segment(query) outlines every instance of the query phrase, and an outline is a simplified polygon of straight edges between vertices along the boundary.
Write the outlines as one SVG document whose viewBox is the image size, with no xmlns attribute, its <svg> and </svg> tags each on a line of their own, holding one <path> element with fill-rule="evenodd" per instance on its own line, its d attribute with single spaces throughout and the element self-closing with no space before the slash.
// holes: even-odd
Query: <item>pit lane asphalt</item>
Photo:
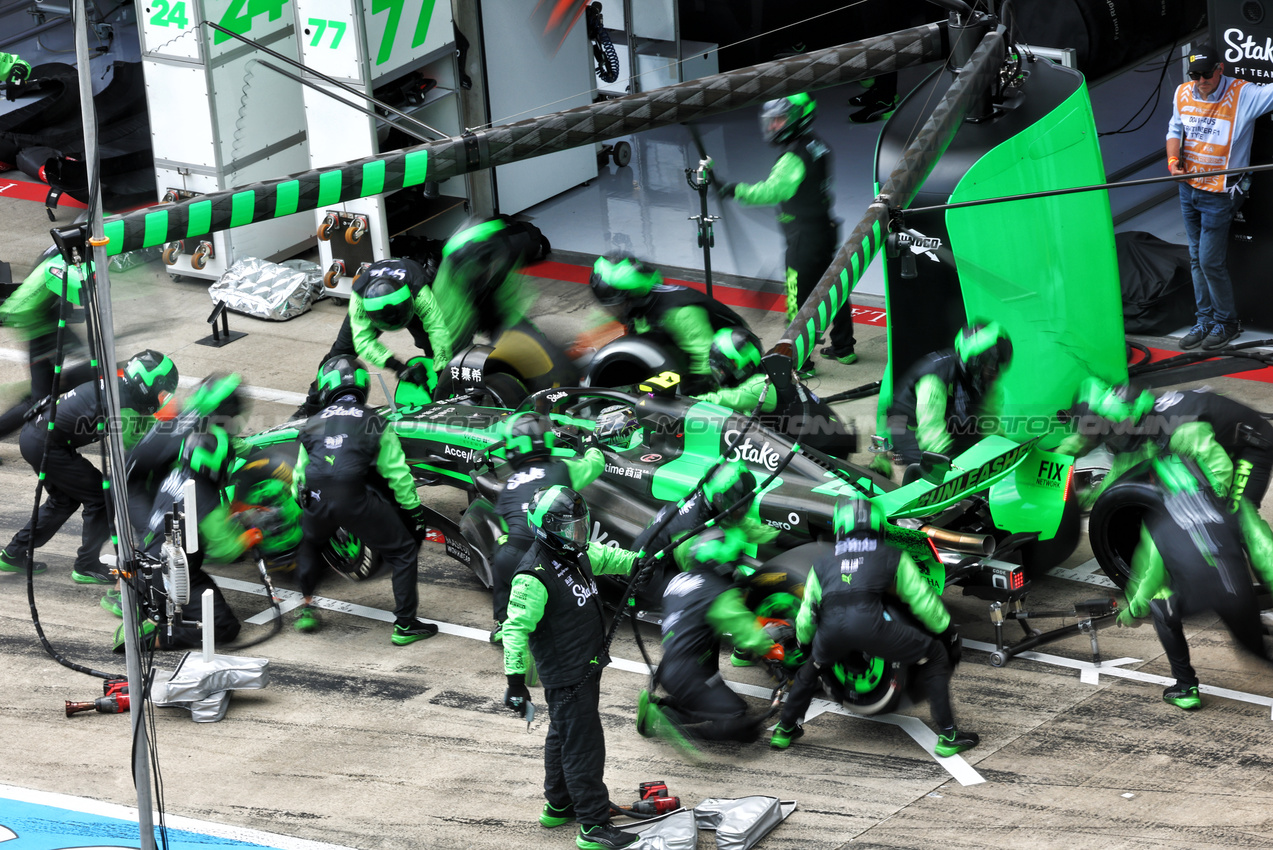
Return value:
<svg viewBox="0 0 1273 850">
<path fill-rule="evenodd" d="M 606 776 L 614 802 L 632 802 L 638 782 L 662 778 L 685 802 L 762 792 L 798 801 L 800 809 L 759 846 L 765 848 L 1180 847 L 1264 847 L 1272 845 L 1269 705 L 1208 696 L 1203 711 L 1187 714 L 1160 702 L 1160 685 L 1022 658 L 992 669 L 984 651 L 969 650 L 952 685 L 959 723 L 982 734 L 982 744 L 961 760 L 984 782 L 963 784 L 898 725 L 826 713 L 809 722 L 805 737 L 784 753 L 763 745 L 710 745 L 701 764 L 688 764 L 661 742 L 640 738 L 633 727 L 635 700 L 647 678 L 623 663 L 604 674 L 601 708 L 609 752 Z M 269 688 L 235 695 L 223 722 L 197 725 L 178 709 L 157 709 L 155 736 L 168 812 L 359 848 L 558 848 L 571 846 L 572 834 L 538 827 L 544 717 L 530 728 L 503 710 L 499 652 L 479 639 L 490 626 L 489 595 L 464 567 L 427 544 L 420 559 L 422 615 L 453 625 L 435 639 L 403 648 L 390 645 L 388 624 L 354 610 L 327 612 L 319 634 L 284 633 L 252 651 L 272 662 Z M 64 715 L 61 701 L 99 696 L 98 681 L 56 665 L 35 641 L 22 577 L 0 576 L 0 662 L 5 669 L 0 734 L 7 743 L 0 783 L 132 805 L 128 723 L 123 716 Z M 114 277 L 120 356 L 148 345 L 171 353 L 185 377 L 235 368 L 254 386 L 301 393 L 342 318 L 341 304 L 323 303 L 301 319 L 275 325 L 234 316 L 230 324 L 250 336 L 219 350 L 192 344 L 207 333 L 206 284 L 169 281 L 161 268 L 145 267 Z M 41 621 L 51 641 L 70 658 L 107 671 L 123 670 L 122 659 L 109 653 L 109 636 L 119 622 L 97 606 L 102 590 L 74 584 L 68 577 L 80 524 L 74 519 L 41 554 L 51 569 L 34 579 Z M 1212 617 L 1190 620 L 1188 637 L 1205 684 L 1265 697 L 1273 693 L 1268 668 L 1238 655 Z M 0 532 L 10 533 L 28 517 L 35 479 L 11 438 L 0 443 Z M 815 390 L 827 394 L 878 378 L 884 365 L 883 329 L 859 326 L 859 365 L 823 365 Z M 1101 631 L 1101 648 L 1106 659 L 1140 659 L 1117 668 L 1165 677 L 1168 668 L 1150 627 Z M 579 285 L 542 281 L 538 314 L 549 333 L 572 330 L 595 308 Z M 331 576 L 319 593 L 342 603 L 382 611 L 392 604 L 387 575 L 358 585 Z M 228 600 L 244 620 L 266 610 L 263 598 L 236 588 L 258 584 L 253 566 L 241 563 L 211 570 L 231 582 Z M 1102 595 L 1099 588 L 1049 576 L 1038 581 L 1031 601 L 1048 608 Z M 955 594 L 946 600 L 968 639 L 992 642 L 986 602 Z M 1272 408 L 1265 383 L 1224 379 L 1211 383 L 1262 409 Z M 1085 636 L 1042 647 L 1041 653 L 1077 662 L 1090 660 Z M 465 502 L 458 492 L 432 486 L 421 493 L 431 505 L 454 516 Z M 254 409 L 253 429 L 287 418 L 289 405 L 260 401 Z M 760 671 L 725 669 L 727 678 L 764 694 L 769 687 Z M 783 324 L 775 314 L 745 313 L 768 344 Z M 869 434 L 873 399 L 840 407 Z M 611 652 L 633 663 L 641 657 L 625 625 Z M 899 724 L 928 723 L 926 707 L 904 709 Z M 2 362 L 0 382 L 21 380 L 21 364 Z M 1083 546 L 1065 565 L 1075 569 L 1091 557 Z M 274 576 L 281 590 L 295 589 L 289 575 Z M 646 644 L 657 653 L 655 631 L 644 626 Z M 179 656 L 168 653 L 158 664 L 170 670 Z M 244 639 L 267 627 L 248 623 Z"/>
</svg>

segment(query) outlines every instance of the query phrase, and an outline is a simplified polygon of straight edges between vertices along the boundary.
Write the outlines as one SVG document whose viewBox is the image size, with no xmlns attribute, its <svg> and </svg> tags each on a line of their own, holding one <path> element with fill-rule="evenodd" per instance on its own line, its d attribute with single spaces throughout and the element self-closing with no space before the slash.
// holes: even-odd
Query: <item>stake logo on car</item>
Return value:
<svg viewBox="0 0 1273 850">
<path fill-rule="evenodd" d="M 747 438 L 742 444 L 735 447 L 728 460 L 735 461 L 740 460 L 744 462 L 758 465 L 772 471 L 777 468 L 780 458 L 779 453 L 767 440 L 755 446 L 751 439 Z M 726 441 L 731 443 L 738 438 L 740 432 L 734 430 L 726 431 L 725 437 Z"/>
</svg>

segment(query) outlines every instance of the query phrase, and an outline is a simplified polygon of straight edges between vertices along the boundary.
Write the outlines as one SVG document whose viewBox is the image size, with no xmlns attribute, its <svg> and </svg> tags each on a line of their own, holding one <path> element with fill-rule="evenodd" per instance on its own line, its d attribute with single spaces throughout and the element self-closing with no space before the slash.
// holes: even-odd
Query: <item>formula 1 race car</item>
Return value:
<svg viewBox="0 0 1273 850">
<path fill-rule="evenodd" d="M 936 588 L 959 584 L 980 595 L 1020 593 L 1030 574 L 1058 564 L 1072 552 L 1079 534 L 1078 502 L 1070 497 L 1071 458 L 1038 449 L 1037 438 L 1023 443 L 991 436 L 953 460 L 931 455 L 918 477 L 900 486 L 862 467 L 826 456 L 743 416 L 713 404 L 677 397 L 572 387 L 535 392 L 521 407 L 549 414 L 565 444 L 590 437 L 600 410 L 618 405 L 629 408 L 638 425 L 622 445 L 602 445 L 607 461 L 604 474 L 583 491 L 593 514 L 592 540 L 626 548 L 664 505 L 687 497 L 721 458 L 745 462 L 762 486 L 749 510 L 756 519 L 781 531 L 778 541 L 757 551 L 747 564 L 746 593 L 749 605 L 763 617 L 789 617 L 795 613 L 808 569 L 833 538 L 831 516 L 837 498 L 862 495 L 879 501 Z M 469 567 L 488 588 L 492 581 L 491 565 L 503 530 L 492 506 L 510 469 L 503 461 L 502 423 L 514 410 L 473 405 L 463 398 L 383 410 L 400 439 L 409 463 L 421 484 L 448 484 L 468 491 L 470 502 L 459 521 L 431 510 L 430 522 L 449 555 Z M 896 700 L 905 672 L 879 659 L 865 659 L 860 669 L 842 671 L 843 701 L 860 710 L 884 710 Z M 294 463 L 297 422 L 248 437 L 250 450 L 240 468 L 279 478 L 289 455 Z M 356 542 L 338 533 L 329 552 L 329 563 L 348 578 L 365 578 L 375 571 L 375 558 Z M 636 603 L 647 619 L 656 618 L 668 575 L 660 575 L 639 593 Z"/>
</svg>

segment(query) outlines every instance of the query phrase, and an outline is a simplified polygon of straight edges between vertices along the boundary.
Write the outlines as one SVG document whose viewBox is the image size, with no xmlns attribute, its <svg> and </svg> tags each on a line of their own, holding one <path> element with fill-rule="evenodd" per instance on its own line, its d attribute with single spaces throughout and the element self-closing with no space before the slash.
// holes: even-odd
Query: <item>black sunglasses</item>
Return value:
<svg viewBox="0 0 1273 850">
<path fill-rule="evenodd" d="M 1214 66 L 1211 71 L 1206 73 L 1190 72 L 1188 74 L 1189 79 L 1195 81 L 1205 78 L 1210 78 L 1215 71 Z"/>
</svg>

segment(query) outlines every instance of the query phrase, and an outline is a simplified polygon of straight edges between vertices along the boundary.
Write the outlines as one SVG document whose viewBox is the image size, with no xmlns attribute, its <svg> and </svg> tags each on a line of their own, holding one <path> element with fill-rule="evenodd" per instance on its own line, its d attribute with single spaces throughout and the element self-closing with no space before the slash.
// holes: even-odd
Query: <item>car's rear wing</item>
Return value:
<svg viewBox="0 0 1273 850">
<path fill-rule="evenodd" d="M 874 498 L 890 518 L 929 516 L 957 502 L 970 494 L 986 489 L 1012 472 L 1030 453 L 1043 436 L 1038 436 L 1021 443 L 996 435 L 987 437 L 952 461 L 951 470 L 937 483 L 921 479 Z"/>
</svg>

